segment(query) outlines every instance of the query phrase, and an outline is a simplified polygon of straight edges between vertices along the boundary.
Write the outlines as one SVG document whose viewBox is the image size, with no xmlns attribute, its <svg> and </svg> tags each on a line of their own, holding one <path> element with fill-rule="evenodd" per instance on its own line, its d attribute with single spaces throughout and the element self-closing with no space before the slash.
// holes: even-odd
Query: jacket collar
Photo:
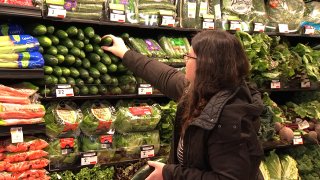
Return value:
<svg viewBox="0 0 320 180">
<path fill-rule="evenodd" d="M 190 125 L 193 125 L 198 126 L 204 129 L 209 130 L 213 129 L 217 123 L 223 109 L 223 108 L 227 102 L 237 94 L 240 88 L 239 86 L 236 90 L 232 91 L 224 90 L 219 92 L 212 97 L 204 108 L 200 115 L 194 119 Z"/>
</svg>

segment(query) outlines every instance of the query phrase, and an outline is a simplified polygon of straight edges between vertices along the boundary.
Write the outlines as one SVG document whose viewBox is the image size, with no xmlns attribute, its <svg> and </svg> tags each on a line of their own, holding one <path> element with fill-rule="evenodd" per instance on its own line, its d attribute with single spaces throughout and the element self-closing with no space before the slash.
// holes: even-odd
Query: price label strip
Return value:
<svg viewBox="0 0 320 180">
<path fill-rule="evenodd" d="M 304 34 L 308 34 L 311 35 L 315 33 L 315 31 L 314 27 L 310 26 L 304 26 Z"/>
<path fill-rule="evenodd" d="M 152 145 L 147 145 L 145 146 L 141 146 L 141 158 L 148 158 L 153 157 L 155 156 L 154 151 L 154 146 Z"/>
<path fill-rule="evenodd" d="M 271 83 L 271 89 L 280 89 L 281 87 L 281 82 L 277 80 L 273 80 Z"/>
<path fill-rule="evenodd" d="M 174 27 L 176 22 L 173 14 L 171 11 L 164 10 L 160 10 L 159 13 L 161 17 L 162 21 L 161 22 L 161 26 L 165 26 Z"/>
<path fill-rule="evenodd" d="M 242 27 L 240 22 L 238 21 L 230 21 L 230 30 L 242 31 Z"/>
<path fill-rule="evenodd" d="M 214 19 L 214 15 L 207 14 L 203 14 L 203 23 L 202 28 L 205 29 L 214 29 L 215 27 Z"/>
<path fill-rule="evenodd" d="M 254 23 L 254 32 L 264 32 L 265 30 L 265 25 L 261 23 Z"/>
<path fill-rule="evenodd" d="M 58 18 L 62 19 L 66 17 L 66 11 L 63 6 L 49 5 L 48 10 L 47 16 L 50 17 Z"/>
<path fill-rule="evenodd" d="M 303 143 L 303 138 L 300 136 L 295 135 L 293 140 L 293 144 L 296 145 L 302 145 Z"/>
<path fill-rule="evenodd" d="M 82 154 L 81 162 L 81 166 L 90 165 L 92 165 L 97 164 L 98 160 L 97 155 L 98 154 L 94 152 L 92 153 L 86 153 Z"/>
<path fill-rule="evenodd" d="M 148 95 L 153 94 L 153 87 L 149 84 L 140 84 L 140 85 L 138 89 L 138 95 Z"/>
<path fill-rule="evenodd" d="M 281 33 L 289 33 L 289 31 L 288 24 L 278 24 L 280 34 Z"/>
<path fill-rule="evenodd" d="M 110 21 L 124 23 L 126 19 L 125 12 L 125 8 L 123 4 L 109 4 L 110 8 Z"/>
<path fill-rule="evenodd" d="M 70 87 L 72 86 L 67 84 L 65 85 L 57 85 L 56 93 L 56 97 L 72 97 L 74 96 L 74 92 L 72 87 Z"/>
<path fill-rule="evenodd" d="M 24 141 L 22 127 L 14 127 L 10 129 L 11 137 L 11 142 L 14 143 L 20 143 Z"/>
</svg>

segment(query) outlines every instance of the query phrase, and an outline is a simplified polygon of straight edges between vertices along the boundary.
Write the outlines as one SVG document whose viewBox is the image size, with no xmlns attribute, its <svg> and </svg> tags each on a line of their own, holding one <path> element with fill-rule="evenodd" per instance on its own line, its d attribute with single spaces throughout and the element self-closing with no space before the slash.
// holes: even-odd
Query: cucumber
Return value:
<svg viewBox="0 0 320 180">
<path fill-rule="evenodd" d="M 154 168 L 149 166 L 147 163 L 146 165 L 142 166 L 134 175 L 131 179 L 132 180 L 144 180 L 153 172 Z M 160 162 L 164 163 L 166 161 L 165 158 L 159 158 L 152 161 L 158 162 Z"/>
<path fill-rule="evenodd" d="M 187 38 L 185 37 L 183 37 L 182 40 L 184 41 L 186 48 L 187 54 L 189 52 L 191 47 L 189 42 Z"/>
<path fill-rule="evenodd" d="M 139 38 L 135 38 L 135 39 L 140 45 L 147 54 L 148 57 L 152 57 L 151 49 L 150 51 L 147 46 L 145 41 L 144 40 Z"/>
<path fill-rule="evenodd" d="M 166 56 L 166 54 L 160 46 L 155 40 L 151 39 L 149 39 L 153 44 L 159 48 L 159 50 L 155 52 L 157 52 L 156 55 L 157 53 L 157 57 L 162 57 L 162 58 Z"/>
<path fill-rule="evenodd" d="M 133 38 L 131 36 L 128 40 L 130 44 L 133 48 L 134 49 L 138 52 L 142 54 L 147 56 L 147 52 L 144 51 L 143 47 L 141 47 L 140 43 Z"/>
<path fill-rule="evenodd" d="M 159 43 L 163 49 L 170 58 L 174 58 L 176 56 L 175 53 L 172 48 L 171 45 L 167 40 L 165 36 L 164 36 L 159 39 Z"/>
</svg>

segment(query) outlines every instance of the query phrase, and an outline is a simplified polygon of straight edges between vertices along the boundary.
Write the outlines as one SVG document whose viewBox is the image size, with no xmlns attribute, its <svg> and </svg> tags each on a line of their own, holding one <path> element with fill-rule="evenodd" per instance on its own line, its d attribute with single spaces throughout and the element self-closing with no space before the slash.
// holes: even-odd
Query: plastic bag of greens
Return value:
<svg viewBox="0 0 320 180">
<path fill-rule="evenodd" d="M 107 134 L 105 135 L 93 135 L 89 136 L 83 135 L 81 137 L 81 148 L 83 152 L 94 151 L 101 150 L 112 149 L 113 134 Z"/>
<path fill-rule="evenodd" d="M 222 9 L 223 29 L 229 30 L 231 27 L 233 31 L 234 29 L 229 25 L 229 21 L 240 21 L 241 23 L 241 30 L 245 31 L 249 31 L 252 27 L 252 23 L 254 22 L 261 23 L 265 24 L 267 21 L 267 19 L 265 7 L 264 0 L 259 0 L 239 1 L 227 0 L 223 0 L 222 3 Z"/>
<path fill-rule="evenodd" d="M 117 113 L 117 117 L 114 123 L 115 128 L 117 132 L 124 133 L 133 132 L 154 130 L 158 123 L 161 118 L 161 112 L 159 108 L 158 109 L 158 105 L 154 104 L 155 105 L 149 106 L 145 105 L 145 106 L 120 107 Z"/>
<path fill-rule="evenodd" d="M 145 148 L 150 148 L 154 150 L 154 155 L 158 154 L 160 147 L 160 140 L 159 133 L 158 129 L 153 131 L 147 132 L 142 132 L 122 134 L 116 134 L 115 133 L 113 141 L 115 146 L 118 150 L 124 151 L 123 152 L 124 157 L 136 159 L 134 158 L 141 158 L 141 152 L 145 146 Z"/>
<path fill-rule="evenodd" d="M 53 169 L 65 167 L 75 163 L 76 162 L 79 155 L 79 151 L 78 140 L 75 138 L 62 138 L 60 139 L 54 139 L 50 141 L 49 146 L 46 150 L 49 154 L 49 158 L 50 162 L 49 169 Z"/>
<path fill-rule="evenodd" d="M 289 33 L 290 32 L 296 32 L 299 30 L 300 24 L 303 20 L 303 17 L 305 10 L 304 0 L 280 0 L 282 1 L 276 0 L 268 0 L 266 7 L 267 13 L 269 18 L 269 22 L 265 29 L 268 31 L 275 31 L 277 28 L 278 24 L 288 24 Z"/>
<path fill-rule="evenodd" d="M 50 103 L 47 105 L 45 118 L 46 128 L 46 135 L 52 138 L 59 137 L 65 137 L 76 136 L 80 134 L 79 122 L 80 124 L 81 122 L 83 117 L 81 111 L 74 102 L 68 101 L 62 101 L 58 102 Z"/>
<path fill-rule="evenodd" d="M 83 121 L 81 121 L 80 126 L 82 132 L 87 135 L 102 134 L 103 134 L 113 129 L 113 123 L 116 117 L 115 114 L 115 108 L 105 101 L 87 101 L 81 106 L 81 110 L 83 114 Z"/>
<path fill-rule="evenodd" d="M 201 27 L 201 23 L 199 23 L 199 16 L 197 16 L 197 10 L 200 4 L 200 1 L 198 0 L 180 0 L 179 3 L 179 11 L 180 23 L 180 27 L 187 28 L 199 28 Z"/>
<path fill-rule="evenodd" d="M 311 2 L 305 3 L 306 8 L 305 10 L 304 17 L 304 21 L 316 23 L 320 23 L 320 2 L 313 1 Z"/>
</svg>

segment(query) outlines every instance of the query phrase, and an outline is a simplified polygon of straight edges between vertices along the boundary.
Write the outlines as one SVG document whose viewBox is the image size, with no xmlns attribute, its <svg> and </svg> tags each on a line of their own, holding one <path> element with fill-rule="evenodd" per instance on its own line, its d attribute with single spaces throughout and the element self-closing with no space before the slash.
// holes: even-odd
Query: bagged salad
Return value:
<svg viewBox="0 0 320 180">
<path fill-rule="evenodd" d="M 115 108 L 105 101 L 87 101 L 81 106 L 81 110 L 83 114 L 83 119 L 80 124 L 81 131 L 86 135 L 103 134 L 109 131 L 113 131 L 113 123 L 116 117 L 115 116 Z"/>
<path fill-rule="evenodd" d="M 153 155 L 159 154 L 158 153 L 160 148 L 160 140 L 159 133 L 158 129 L 153 131 L 147 132 L 140 132 L 123 134 L 115 134 L 113 140 L 114 146 L 119 150 L 123 152 L 124 157 L 136 159 L 134 158 L 141 158 L 141 149 L 143 149 L 143 147 L 149 147 L 153 148 L 154 152 Z"/>
<path fill-rule="evenodd" d="M 119 107 L 118 111 L 117 112 L 117 116 L 115 121 L 114 124 L 116 131 L 120 133 L 137 132 L 154 130 L 158 123 L 161 118 L 161 112 L 158 104 L 153 104 L 152 106 L 146 105 L 123 107 Z"/>
<path fill-rule="evenodd" d="M 278 24 L 288 24 L 289 33 L 290 32 L 296 32 L 299 30 L 300 24 L 303 20 L 303 16 L 305 11 L 305 5 L 303 0 L 277 0 L 279 1 L 272 0 L 268 0 L 266 7 L 267 13 L 269 18 L 269 22 L 266 28 L 269 31 L 275 31 L 277 28 Z"/>
<path fill-rule="evenodd" d="M 49 103 L 46 109 L 47 109 L 45 117 L 46 129 L 46 135 L 52 138 L 59 137 L 65 137 L 76 136 L 80 134 L 79 122 L 80 123 L 81 123 L 83 116 L 80 109 L 77 106 L 74 102 L 68 101 L 61 101 L 59 102 Z"/>
<path fill-rule="evenodd" d="M 50 164 L 49 168 L 52 169 L 59 168 L 75 163 L 79 154 L 79 147 L 78 140 L 75 138 L 63 138 L 59 139 L 55 139 L 50 142 L 47 151 L 49 154 Z"/>
</svg>

